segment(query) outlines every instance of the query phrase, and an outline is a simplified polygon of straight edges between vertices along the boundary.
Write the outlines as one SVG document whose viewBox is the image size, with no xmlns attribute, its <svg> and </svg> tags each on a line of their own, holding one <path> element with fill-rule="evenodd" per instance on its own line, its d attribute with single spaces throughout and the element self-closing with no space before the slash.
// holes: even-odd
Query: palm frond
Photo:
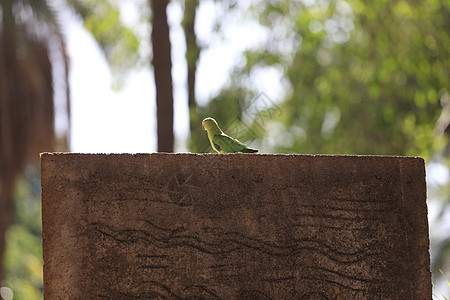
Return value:
<svg viewBox="0 0 450 300">
<path fill-rule="evenodd" d="M 49 6 L 48 1 L 40 0 L 1 0 L 0 5 L 1 12 L 0 41 L 0 257 L 2 257 L 5 245 L 4 234 L 12 219 L 13 208 L 12 201 L 12 192 L 16 177 L 28 163 L 36 163 L 39 152 L 53 150 L 55 144 L 54 115 L 54 79 L 52 53 L 59 52 L 64 70 L 63 80 L 65 86 L 67 103 L 69 103 L 68 70 L 69 63 L 66 51 L 65 40 L 59 25 L 55 11 Z M 2 279 L 3 264 L 0 259 L 0 279 Z M 68 114 L 70 117 L 70 106 L 67 105 Z"/>
</svg>

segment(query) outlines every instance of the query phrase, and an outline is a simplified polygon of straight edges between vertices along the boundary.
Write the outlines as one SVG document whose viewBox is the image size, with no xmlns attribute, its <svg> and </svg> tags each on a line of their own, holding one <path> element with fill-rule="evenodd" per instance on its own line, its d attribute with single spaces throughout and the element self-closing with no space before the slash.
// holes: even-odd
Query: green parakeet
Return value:
<svg viewBox="0 0 450 300">
<path fill-rule="evenodd" d="M 245 153 L 253 153 L 258 152 L 258 150 L 249 148 L 240 141 L 225 134 L 219 127 L 216 121 L 212 118 L 208 117 L 202 121 L 202 125 L 203 129 L 207 131 L 208 137 L 211 145 L 214 150 L 219 153 L 234 153 L 238 152 Z"/>
</svg>

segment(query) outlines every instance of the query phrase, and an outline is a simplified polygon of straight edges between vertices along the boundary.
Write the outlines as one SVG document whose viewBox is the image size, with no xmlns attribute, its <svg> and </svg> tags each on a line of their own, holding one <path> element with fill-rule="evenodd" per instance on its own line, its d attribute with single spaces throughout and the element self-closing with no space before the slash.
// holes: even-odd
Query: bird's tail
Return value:
<svg viewBox="0 0 450 300">
<path fill-rule="evenodd" d="M 242 153 L 257 153 L 258 151 L 257 149 L 247 148 L 243 150 L 242 149 Z"/>
</svg>

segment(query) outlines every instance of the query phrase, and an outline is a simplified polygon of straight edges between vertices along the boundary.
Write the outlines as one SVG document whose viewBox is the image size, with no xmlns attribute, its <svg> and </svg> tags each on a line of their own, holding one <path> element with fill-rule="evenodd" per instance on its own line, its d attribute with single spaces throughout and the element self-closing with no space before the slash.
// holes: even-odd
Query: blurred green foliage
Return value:
<svg viewBox="0 0 450 300">
<path fill-rule="evenodd" d="M 3 284 L 14 292 L 14 300 L 21 300 L 42 299 L 43 285 L 43 272 L 41 226 L 40 183 L 39 170 L 34 167 L 27 167 L 26 177 L 18 181 L 14 195 L 15 213 L 13 224 L 8 230 L 6 236 L 7 246 L 5 256 L 5 268 L 6 280 Z"/>
<path fill-rule="evenodd" d="M 113 86 L 118 89 L 122 85 L 125 78 L 129 71 L 137 66 L 141 59 L 139 49 L 140 42 L 136 34 L 136 28 L 132 28 L 126 25 L 120 17 L 119 8 L 116 1 L 106 0 L 66 0 L 68 5 L 74 11 L 82 18 L 84 27 L 90 32 L 95 39 L 102 50 L 111 68 L 113 79 Z"/>
<path fill-rule="evenodd" d="M 234 69 L 232 89 L 226 90 L 227 96 L 220 95 L 201 110 L 207 111 L 212 115 L 226 110 L 222 123 L 230 123 L 234 118 L 241 119 L 242 112 L 235 108 L 236 97 L 242 99 L 243 94 L 256 96 L 266 88 L 262 86 L 249 91 L 248 84 L 256 70 L 276 70 L 280 72 L 287 88 L 275 106 L 281 113 L 270 117 L 266 126 L 260 126 L 259 143 L 265 152 L 375 154 L 418 155 L 429 158 L 443 148 L 447 139 L 435 133 L 436 122 L 442 113 L 441 98 L 448 94 L 450 83 L 450 20 L 449 3 L 395 0 L 374 2 L 360 1 L 283 1 L 257 1 L 252 8 L 253 16 L 269 33 L 266 43 L 261 47 L 250 49 L 245 53 L 246 65 Z M 220 102 L 221 107 L 217 113 L 215 106 Z M 276 138 L 283 134 L 284 139 Z M 242 102 L 240 108 L 245 109 Z"/>
</svg>

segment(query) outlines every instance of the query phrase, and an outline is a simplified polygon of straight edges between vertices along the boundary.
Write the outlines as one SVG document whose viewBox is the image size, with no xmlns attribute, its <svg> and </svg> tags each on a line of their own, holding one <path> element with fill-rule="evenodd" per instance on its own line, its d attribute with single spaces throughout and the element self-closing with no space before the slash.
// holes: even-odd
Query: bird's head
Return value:
<svg viewBox="0 0 450 300">
<path fill-rule="evenodd" d="M 206 117 L 202 122 L 202 129 L 207 131 L 213 128 L 218 128 L 218 124 L 217 123 L 213 118 L 209 117 Z"/>
</svg>

